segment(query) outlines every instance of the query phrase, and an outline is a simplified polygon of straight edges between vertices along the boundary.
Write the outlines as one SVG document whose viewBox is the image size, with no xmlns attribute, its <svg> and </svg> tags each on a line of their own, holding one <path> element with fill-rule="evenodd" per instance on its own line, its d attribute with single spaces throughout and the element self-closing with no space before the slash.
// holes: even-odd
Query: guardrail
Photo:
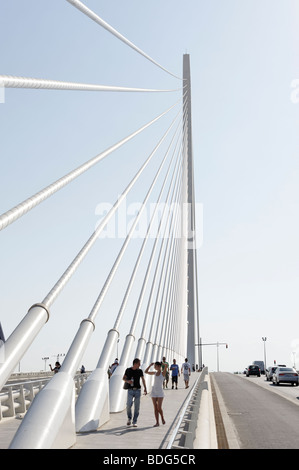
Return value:
<svg viewBox="0 0 299 470">
<path fill-rule="evenodd" d="M 10 418 L 15 417 L 19 414 L 26 413 L 36 395 L 49 381 L 53 377 L 48 375 L 44 378 L 41 378 L 34 380 L 12 383 L 14 382 L 8 383 L 2 388 L 0 395 L 0 422 L 4 418 Z M 76 397 L 78 395 L 83 385 L 89 374 L 85 373 L 83 374 L 77 374 L 74 379 Z"/>
<path fill-rule="evenodd" d="M 208 387 L 207 377 L 209 368 L 205 367 L 191 389 L 182 409 L 176 426 L 167 445 L 167 449 L 183 449 L 206 448 L 210 448 L 211 445 L 210 440 L 211 431 L 210 426 L 209 406 L 207 401 Z"/>
</svg>

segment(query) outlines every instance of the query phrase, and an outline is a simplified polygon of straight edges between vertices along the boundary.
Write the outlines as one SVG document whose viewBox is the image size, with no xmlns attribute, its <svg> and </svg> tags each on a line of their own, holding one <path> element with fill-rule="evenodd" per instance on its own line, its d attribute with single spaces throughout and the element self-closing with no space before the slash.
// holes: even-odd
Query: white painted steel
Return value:
<svg viewBox="0 0 299 470">
<path fill-rule="evenodd" d="M 153 157 L 157 148 L 163 141 L 170 129 L 170 127 L 164 135 L 154 150 L 149 156 L 123 192 L 119 197 L 111 209 L 101 222 L 83 247 L 64 273 L 42 302 L 49 307 L 54 301 L 70 279 L 91 248 L 94 244 L 105 227 L 127 195 L 139 178 Z M 109 279 L 107 279 L 106 284 L 102 290 L 102 294 L 98 298 L 89 316 L 92 321 L 96 315 L 103 298 L 103 294 L 107 287 Z M 174 107 L 173 105 L 167 112 Z M 170 125 L 172 126 L 175 121 Z"/>
<path fill-rule="evenodd" d="M 169 74 L 178 79 L 182 80 L 182 78 L 175 75 L 162 66 L 153 59 L 134 44 L 126 38 L 91 10 L 79 0 L 66 0 L 71 4 L 94 21 L 123 42 L 130 47 L 150 61 L 157 66 Z"/>
<path fill-rule="evenodd" d="M 61 371 L 55 375 L 46 386 L 36 397 L 32 405 L 27 412 L 23 421 L 11 443 L 10 449 L 40 449 L 63 448 L 68 448 L 76 442 L 74 416 L 75 388 L 73 378 L 65 372 Z"/>
<path fill-rule="evenodd" d="M 134 282 L 154 216 L 153 214 L 113 328 L 109 331 L 96 368 L 84 384 L 75 405 L 75 388 L 73 380 L 94 329 L 94 321 L 133 234 L 143 210 L 156 183 L 174 140 L 174 136 L 146 195 L 140 210 L 136 217 L 88 318 L 82 321 L 60 370 L 39 393 L 30 407 L 11 444 L 11 448 L 68 448 L 76 442 L 76 432 L 87 432 L 94 431 L 109 419 L 109 413 L 124 410 L 127 392 L 122 389 L 122 377 L 131 359 L 131 352 L 135 339 L 135 331 L 140 314 L 140 309 L 158 245 L 157 235 L 129 333 L 126 338 L 119 365 L 109 381 L 107 371 L 110 359 L 115 349 L 119 336 L 119 328 L 129 295 Z M 196 278 L 194 257 L 192 261 L 192 272 L 188 267 L 191 258 L 187 256 L 187 214 L 181 217 L 179 211 L 164 211 L 157 231 L 160 236 L 162 218 L 167 220 L 154 274 L 141 334 L 138 341 L 137 352 L 142 361 L 142 368 L 166 355 L 170 362 L 169 356 L 176 355 L 179 363 L 186 354 L 187 348 L 188 289 L 195 298 L 194 285 Z M 161 139 L 116 202 L 41 304 L 34 305 L 2 347 L 4 362 L 0 366 L 0 389 L 5 382 L 48 318 L 50 307 L 92 247 L 100 234 L 149 163 L 155 153 L 174 125 L 178 114 Z M 175 202 L 182 208 L 186 202 L 194 202 L 192 163 L 190 159 L 190 120 L 189 95 L 187 100 L 184 90 L 183 101 L 183 144 L 178 153 L 167 195 L 167 202 Z M 174 105 L 134 133 L 7 213 L 0 217 L 0 229 L 12 222 L 88 169 L 114 150 L 173 109 Z M 26 395 L 21 391 L 16 394 L 17 403 L 13 402 L 12 391 L 5 396 L 4 413 L 12 409 L 25 411 L 28 404 Z M 38 82 L 30 84 L 30 80 L 12 76 L 11 86 L 22 80 L 26 87 L 38 86 Z M 158 199 L 160 201 L 177 149 L 177 143 Z M 199 334 L 197 312 L 192 311 L 192 326 L 196 327 L 193 339 Z M 59 86 L 82 86 L 86 85 L 57 82 Z M 78 8 L 84 4 L 76 0 L 67 0 Z M 46 87 L 54 85 L 53 81 L 43 81 L 40 85 Z M 150 392 L 153 376 L 147 376 L 147 385 Z M 150 333 L 146 335 L 151 312 L 152 314 Z M 169 237 L 165 237 L 166 231 L 170 226 Z M 188 346 L 193 345 L 189 335 Z"/>
<path fill-rule="evenodd" d="M 118 331 L 112 328 L 108 333 L 101 355 L 96 368 L 89 377 L 83 386 L 77 400 L 75 409 L 76 423 L 76 432 L 88 432 L 96 430 L 98 427 L 109 419 L 109 404 L 108 381 L 108 376 L 107 372 L 109 364 L 109 360 L 115 348 L 119 335 Z"/>
<path fill-rule="evenodd" d="M 70 349 L 67 354 L 60 372 L 67 372 L 64 376 L 67 380 L 75 375 L 80 363 L 91 335 L 94 329 L 94 324 L 92 318 L 95 319 L 95 308 L 93 308 L 89 318 L 81 323 L 80 327 Z M 49 383 L 40 394 L 48 396 L 48 413 L 43 412 L 43 418 L 40 422 L 39 427 L 47 429 L 49 418 L 53 419 L 53 415 L 61 411 L 63 400 L 65 409 L 69 408 L 69 395 L 67 390 L 64 397 L 61 395 L 61 406 L 59 409 L 55 407 L 55 403 L 50 400 L 56 400 L 55 394 L 49 395 L 48 391 Z M 33 421 L 32 417 L 36 408 L 36 414 L 40 413 L 39 403 L 43 400 L 40 398 L 36 405 L 32 405 L 30 415 L 26 415 L 17 433 L 23 436 L 22 428 L 25 427 L 27 430 L 26 435 L 26 442 L 30 441 L 29 435 L 31 431 L 33 441 L 35 432 L 33 428 L 27 429 L 27 420 Z M 142 208 L 143 210 L 148 199 L 166 160 L 167 154 L 166 154 L 152 183 L 143 203 Z M 128 244 L 139 220 L 142 211 L 141 209 L 132 226 L 120 253 L 122 255 Z M 73 435 L 75 432 L 75 422 L 73 432 L 70 431 L 71 421 L 67 420 L 67 429 L 63 432 L 62 428 L 53 429 L 52 433 L 58 437 L 61 433 Z M 160 141 L 146 161 L 147 164 L 161 144 L 176 121 L 177 116 Z M 106 281 L 104 288 L 101 293 L 101 299 L 103 299 L 109 285 Z M 48 442 L 46 439 L 39 444 L 48 447 Z M 16 441 L 17 445 L 22 445 L 22 436 Z M 119 260 L 113 267 L 114 274 L 118 266 Z M 112 272 L 108 277 L 110 283 L 112 279 Z M 96 302 L 98 309 L 101 303 Z M 147 166 L 144 163 L 142 170 Z M 49 302 L 46 298 L 45 303 Z M 137 175 L 141 174 L 140 170 Z"/>
<path fill-rule="evenodd" d="M 96 315 L 97 314 L 109 286 L 117 269 L 130 240 L 133 235 L 138 222 L 147 201 L 151 193 L 168 154 L 167 152 L 146 195 L 140 210 L 132 225 L 130 230 L 125 240 L 101 291 L 93 307 L 89 317 L 94 320 Z M 122 406 L 123 400 L 119 401 L 118 395 L 123 397 L 120 379 L 118 373 L 110 386 L 112 407 L 113 411 L 118 410 L 119 412 L 119 406 Z M 99 404 L 99 408 L 94 406 L 95 398 L 101 402 L 107 402 L 107 398 L 101 395 L 97 392 L 95 397 L 91 395 L 84 399 L 93 404 L 89 406 L 91 407 L 97 412 L 101 409 Z M 101 420 L 99 416 L 93 416 L 91 420 L 91 411 L 84 406 L 84 410 L 87 410 L 85 423 L 81 424 L 77 429 L 86 429 L 86 423 L 89 422 L 97 423 Z M 103 360 L 107 368 L 110 355 L 110 353 L 105 342 L 101 356 L 100 363 L 101 364 Z M 171 125 L 155 147 L 148 160 L 150 159 L 159 147 L 173 126 L 178 116 L 177 115 Z M 121 308 L 114 325 L 114 329 L 118 331 L 124 310 Z M 130 346 L 129 344 L 124 347 L 129 348 L 126 352 L 123 360 L 126 364 L 129 354 Z M 94 389 L 88 386 L 87 381 L 84 387 L 92 393 Z M 83 415 L 83 411 L 80 411 L 80 417 L 81 423 L 84 421 Z M 77 402 L 76 409 L 80 408 L 82 401 Z M 106 388 L 102 388 L 102 392 L 106 392 Z M 84 396 L 87 397 L 87 392 L 84 391 Z M 118 386 L 115 384 L 118 379 Z M 109 335 L 107 339 L 109 342 Z M 90 431 L 90 424 L 88 428 Z"/>
<path fill-rule="evenodd" d="M 136 308 L 133 318 L 129 334 L 127 335 L 118 367 L 110 379 L 109 387 L 110 399 L 110 412 L 120 412 L 125 408 L 126 398 L 127 394 L 123 392 L 123 382 L 122 380 L 124 372 L 128 366 L 132 347 L 135 340 L 135 330 L 140 313 L 140 309 Z M 157 203 L 151 217 L 151 219 L 140 250 L 124 296 L 116 322 L 115 327 L 116 329 L 118 322 L 118 318 L 121 318 L 127 302 L 129 294 L 136 276 L 144 251 L 152 226 L 157 210 L 159 206 L 172 164 L 175 154 L 176 144 L 173 155 L 170 161 L 166 175 L 158 197 Z M 178 129 L 178 127 L 172 138 L 166 153 L 158 171 L 156 174 L 150 189 L 151 189 L 156 182 L 165 161 L 169 153 Z"/>
<path fill-rule="evenodd" d="M 196 381 L 193 385 L 186 399 L 186 401 L 179 416 L 176 426 L 173 431 L 166 449 L 172 449 L 173 445 L 183 421 L 184 421 L 185 415 L 189 405 L 193 396 L 193 393 L 198 384 L 200 379 L 200 374 L 198 378 Z M 202 371 L 201 374 L 203 373 Z"/>
<path fill-rule="evenodd" d="M 141 291 L 138 300 L 135 315 L 140 309 L 144 298 L 145 292 L 148 282 L 157 248 L 161 230 L 166 208 L 170 202 L 171 186 L 170 186 L 166 197 L 166 201 L 159 225 L 155 241 L 150 257 Z M 144 320 L 141 333 L 141 337 L 139 341 L 135 357 L 142 358 L 143 356 L 146 340 L 145 338 L 149 319 L 150 305 L 149 301 Z M 164 231 L 162 238 L 164 243 L 165 237 L 165 233 L 169 218 L 170 214 L 168 214 Z M 156 272 L 152 283 L 152 287 L 150 295 L 150 302 L 152 298 L 153 288 L 155 284 Z M 177 181 L 178 175 L 177 169 L 174 170 L 177 172 L 176 180 L 175 180 L 173 172 L 172 181 L 176 181 Z M 162 244 L 161 246 L 160 252 L 157 260 L 160 260 L 161 251 L 163 246 Z M 142 361 L 143 364 L 147 364 L 147 362 Z M 184 113 L 183 120 L 186 118 Z M 173 198 L 170 203 L 174 202 Z M 173 186 L 176 187 L 176 182 Z M 179 148 L 179 155 L 181 151 Z M 177 159 L 177 166 L 179 162 Z M 151 332 L 150 335 L 151 338 Z"/>
<path fill-rule="evenodd" d="M 27 412 L 15 436 L 12 446 L 12 448 L 67 448 L 74 444 L 76 440 L 75 423 L 74 415 L 76 390 L 74 379 L 90 337 L 94 329 L 93 323 L 88 320 L 83 320 L 59 372 L 45 386 L 39 393 L 39 398 L 33 402 L 30 408 L 30 413 Z M 39 440 L 35 439 L 38 426 Z M 49 437 L 49 423 L 53 423 L 50 427 L 51 435 Z M 59 401 L 57 398 L 57 392 L 59 395 Z M 59 379 L 55 378 L 59 375 Z"/>
<path fill-rule="evenodd" d="M 156 122 L 171 110 L 177 103 L 176 104 L 131 134 L 120 141 L 78 167 L 45 188 L 16 206 L 4 213 L 0 217 L 0 231 L 24 215 L 29 211 L 48 198 L 98 163 L 110 154 L 139 134 L 144 130 Z"/>
<path fill-rule="evenodd" d="M 53 375 L 49 376 L 49 373 L 45 378 L 27 381 L 18 383 L 9 381 L 3 388 L 0 394 L 0 420 L 17 416 L 17 415 L 25 413 L 31 405 L 35 397 L 51 379 Z M 77 396 L 82 386 L 88 375 L 79 373 L 75 376 L 74 381 Z M 30 376 L 28 372 L 26 376 Z"/>
<path fill-rule="evenodd" d="M 31 344 L 33 340 L 47 321 L 49 317 L 49 313 L 46 307 L 40 304 L 36 304 L 31 307 L 26 315 L 6 341 L 1 347 L 3 352 L 0 351 L 0 357 L 4 357 L 4 362 L 0 364 L 0 390 L 3 387 L 13 371 Z"/>
<path fill-rule="evenodd" d="M 181 90 L 179 89 L 153 89 L 130 87 L 111 86 L 94 84 L 90 84 L 73 82 L 54 80 L 33 78 L 31 77 L 22 77 L 6 75 L 0 75 L 0 86 L 7 88 L 41 89 L 54 90 L 77 91 L 89 91 L 112 92 L 173 92 Z"/>
</svg>

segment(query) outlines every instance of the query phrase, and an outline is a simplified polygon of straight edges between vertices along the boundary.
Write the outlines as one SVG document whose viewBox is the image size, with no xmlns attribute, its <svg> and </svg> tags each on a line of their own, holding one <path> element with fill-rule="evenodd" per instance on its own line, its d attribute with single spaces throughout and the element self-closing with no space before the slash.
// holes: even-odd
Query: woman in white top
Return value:
<svg viewBox="0 0 299 470">
<path fill-rule="evenodd" d="M 156 417 L 156 422 L 154 426 L 155 427 L 159 426 L 159 414 L 160 414 L 163 425 L 165 421 L 162 408 L 162 404 L 164 396 L 163 385 L 166 373 L 166 367 L 162 373 L 162 366 L 161 362 L 156 362 L 150 364 L 145 371 L 145 373 L 151 375 L 155 375 L 154 382 L 151 393 L 154 409 L 155 419 Z M 155 371 L 149 372 L 150 367 L 154 365 Z"/>
</svg>

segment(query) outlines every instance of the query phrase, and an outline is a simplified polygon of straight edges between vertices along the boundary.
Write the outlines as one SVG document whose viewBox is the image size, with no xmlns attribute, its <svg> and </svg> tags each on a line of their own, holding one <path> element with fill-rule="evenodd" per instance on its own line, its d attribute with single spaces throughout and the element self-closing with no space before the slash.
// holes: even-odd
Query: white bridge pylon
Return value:
<svg viewBox="0 0 299 470">
<path fill-rule="evenodd" d="M 42 302 L 33 306 L 5 344 L 5 362 L 0 365 L 0 387 L 4 384 L 12 371 L 50 316 L 50 306 L 89 250 L 98 236 L 151 161 L 162 145 L 171 136 L 166 152 L 148 189 L 142 205 L 116 258 L 99 295 L 88 317 L 82 320 L 60 370 L 38 394 L 26 414 L 9 448 L 69 448 L 76 443 L 76 433 L 94 431 L 109 420 L 110 414 L 125 410 L 127 393 L 123 388 L 123 374 L 136 356 L 140 359 L 143 369 L 164 355 L 168 358 L 176 357 L 178 362 L 183 362 L 188 352 L 191 363 L 199 363 L 195 344 L 199 344 L 198 311 L 197 307 L 195 262 L 191 255 L 189 219 L 193 220 L 191 231 L 195 233 L 194 220 L 193 161 L 191 141 L 190 84 L 190 68 L 183 67 L 185 84 L 179 111 L 162 137 L 110 211 L 64 274 Z M 153 191 L 156 187 L 160 188 L 155 211 L 152 213 L 142 245 L 138 253 L 117 317 L 108 333 L 96 367 L 84 384 L 76 402 L 75 395 L 74 378 L 96 326 L 96 317 L 121 262 L 139 221 Z M 136 306 L 120 357 L 119 365 L 109 380 L 107 370 L 119 339 L 121 323 L 126 306 L 140 267 L 148 240 L 158 216 L 156 212 L 163 203 L 163 208 L 152 248 Z M 152 376 L 146 376 L 148 393 L 152 385 Z M 142 323 L 141 335 L 136 339 L 137 324 Z M 184 55 L 184 64 L 189 63 L 189 55 Z M 164 118 L 172 107 L 156 119 Z M 189 267 L 191 258 L 193 260 L 191 277 Z M 162 169 L 165 174 L 161 183 Z M 190 187 L 192 187 L 192 197 L 190 200 Z M 141 308 L 147 299 L 146 308 Z"/>
</svg>

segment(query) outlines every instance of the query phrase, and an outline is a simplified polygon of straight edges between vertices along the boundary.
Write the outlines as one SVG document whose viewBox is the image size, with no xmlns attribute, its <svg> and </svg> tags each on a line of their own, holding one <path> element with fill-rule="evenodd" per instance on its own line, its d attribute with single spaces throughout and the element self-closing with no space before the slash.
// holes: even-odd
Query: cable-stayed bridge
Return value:
<svg viewBox="0 0 299 470">
<path fill-rule="evenodd" d="M 126 391 L 122 389 L 124 372 L 135 357 L 140 358 L 143 369 L 163 356 L 176 358 L 178 363 L 184 362 L 185 356 L 197 368 L 201 367 L 197 281 L 194 176 L 192 142 L 190 58 L 188 54 L 183 55 L 182 76 L 178 76 L 161 65 L 78 0 L 66 0 L 83 14 L 113 35 L 175 80 L 179 85 L 165 89 L 126 87 L 4 75 L 0 75 L 0 83 L 5 88 L 20 88 L 44 90 L 76 91 L 100 93 L 170 93 L 175 96 L 173 104 L 131 133 L 15 206 L 10 208 L 0 216 L 0 230 L 4 230 L 87 172 L 91 172 L 115 151 L 120 149 L 137 136 L 144 133 L 152 126 L 168 123 L 167 129 L 152 145 L 152 149 L 119 194 L 73 259 L 43 299 L 37 299 L 11 334 L 0 346 L 0 390 L 4 385 L 46 324 L 52 321 L 51 308 L 82 263 L 92 252 L 94 245 L 101 242 L 100 236 L 105 232 L 140 178 L 151 168 L 151 179 L 148 186 L 144 185 L 143 199 L 117 254 L 111 261 L 109 271 L 88 316 L 84 316 L 66 354 L 60 370 L 37 395 L 21 423 L 11 444 L 11 448 L 50 448 L 60 446 L 65 448 L 73 446 L 76 441 L 76 433 L 95 431 L 110 419 L 110 413 L 121 413 L 126 407 Z M 100 316 L 103 303 L 124 261 L 129 248 L 134 254 L 134 262 L 124 277 L 125 288 L 116 316 L 112 312 L 104 343 L 100 347 L 97 365 L 83 385 L 77 399 L 74 392 L 74 378 L 92 337 L 101 326 Z M 107 370 L 118 344 L 121 328 L 125 329 L 125 340 L 119 355 L 119 365 L 111 378 L 107 380 Z M 141 243 L 136 243 L 134 236 L 142 224 L 143 234 Z M 130 312 L 124 326 L 124 315 L 130 301 Z M 151 390 L 152 382 L 147 378 L 147 388 Z"/>
</svg>

